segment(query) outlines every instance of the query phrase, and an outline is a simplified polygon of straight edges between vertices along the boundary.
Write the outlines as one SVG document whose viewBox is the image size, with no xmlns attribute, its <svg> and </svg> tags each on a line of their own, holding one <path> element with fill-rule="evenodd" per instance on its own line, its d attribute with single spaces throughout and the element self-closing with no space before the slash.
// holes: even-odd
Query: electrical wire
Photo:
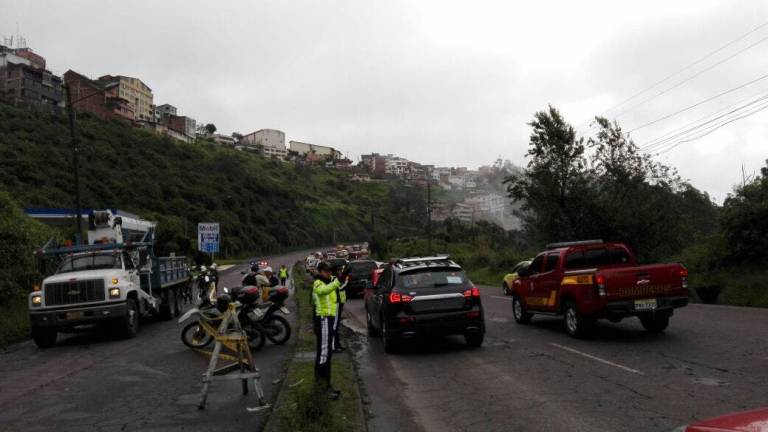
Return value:
<svg viewBox="0 0 768 432">
<path fill-rule="evenodd" d="M 696 60 L 673 73 L 654 83 L 648 87 L 636 93 L 604 111 L 600 116 L 605 116 L 605 114 L 621 106 L 661 84 L 689 69 L 699 64 L 718 53 L 736 43 L 765 27 L 768 26 L 768 21 L 766 21 L 751 30 L 732 40 Z"/>
<path fill-rule="evenodd" d="M 711 101 L 744 88 L 761 80 L 768 78 L 768 74 L 765 74 L 741 85 L 722 92 L 676 111 L 636 127 L 628 131 L 628 134 L 668 119 L 690 110 Z"/>
</svg>

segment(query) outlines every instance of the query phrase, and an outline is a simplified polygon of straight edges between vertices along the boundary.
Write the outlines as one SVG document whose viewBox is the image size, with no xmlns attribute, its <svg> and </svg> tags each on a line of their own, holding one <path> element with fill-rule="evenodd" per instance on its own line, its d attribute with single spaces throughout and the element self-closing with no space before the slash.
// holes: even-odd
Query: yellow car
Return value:
<svg viewBox="0 0 768 432">
<path fill-rule="evenodd" d="M 510 295 L 512 286 L 514 281 L 519 278 L 518 273 L 521 270 L 528 267 L 531 263 L 531 260 L 526 260 L 518 263 L 514 266 L 512 272 L 506 275 L 503 280 L 502 287 L 504 295 Z"/>
</svg>

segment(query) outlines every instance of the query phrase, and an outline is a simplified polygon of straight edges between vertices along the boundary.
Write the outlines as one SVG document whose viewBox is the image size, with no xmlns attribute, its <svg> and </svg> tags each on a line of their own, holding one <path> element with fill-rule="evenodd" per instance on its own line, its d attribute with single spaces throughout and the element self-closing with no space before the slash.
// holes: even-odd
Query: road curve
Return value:
<svg viewBox="0 0 768 432">
<path fill-rule="evenodd" d="M 511 301 L 497 288 L 481 286 L 487 329 L 485 344 L 479 349 L 466 348 L 461 337 L 437 338 L 411 343 L 394 355 L 385 355 L 380 339 L 360 337 L 365 343 L 355 344 L 363 383 L 371 414 L 369 424 L 372 431 L 615 431 L 667 431 L 695 420 L 733 411 L 768 405 L 768 310 L 721 306 L 691 305 L 676 312 L 666 333 L 654 336 L 645 332 L 636 318 L 628 319 L 616 324 L 600 320 L 594 339 L 576 340 L 566 335 L 560 319 L 536 316 L 530 325 L 517 325 L 511 317 Z M 363 301 L 355 298 L 346 306 L 349 327 L 361 334 L 366 326 Z"/>
<path fill-rule="evenodd" d="M 91 331 L 60 338 L 57 347 L 40 351 L 31 341 L 20 342 L 0 354 L 0 431 L 107 431 L 130 430 L 153 431 L 259 431 L 263 423 L 265 414 L 246 413 L 246 408 L 257 405 L 253 393 L 243 398 L 238 381 L 212 383 L 206 409 L 200 412 L 196 407 L 201 387 L 201 376 L 207 366 L 208 358 L 187 348 L 179 339 L 181 326 L 175 320 L 142 323 L 138 337 L 128 340 L 115 339 L 108 331 Z M 261 382 L 271 402 L 278 387 L 271 382 L 279 377 L 292 344 L 277 346 L 268 342 L 255 356 L 256 363 L 263 375 Z M 221 271 L 223 286 L 238 286 L 245 264 Z M 307 255 L 305 251 L 268 258 L 271 266 L 290 265 Z"/>
</svg>

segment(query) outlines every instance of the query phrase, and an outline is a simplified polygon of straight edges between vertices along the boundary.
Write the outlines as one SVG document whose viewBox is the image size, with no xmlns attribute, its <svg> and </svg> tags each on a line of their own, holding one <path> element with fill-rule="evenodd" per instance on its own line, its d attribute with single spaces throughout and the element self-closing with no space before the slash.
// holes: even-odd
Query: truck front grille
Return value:
<svg viewBox="0 0 768 432">
<path fill-rule="evenodd" d="M 45 306 L 51 306 L 101 301 L 105 300 L 105 292 L 104 288 L 105 284 L 103 279 L 94 279 L 90 280 L 81 280 L 46 284 L 44 287 L 45 295 Z"/>
</svg>

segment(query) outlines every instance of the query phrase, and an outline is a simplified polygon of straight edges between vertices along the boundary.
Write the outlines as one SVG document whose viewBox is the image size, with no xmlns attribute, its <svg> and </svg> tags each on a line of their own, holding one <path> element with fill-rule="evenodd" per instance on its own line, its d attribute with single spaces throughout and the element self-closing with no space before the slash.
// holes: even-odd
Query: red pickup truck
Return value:
<svg viewBox="0 0 768 432">
<path fill-rule="evenodd" d="M 562 315 L 567 332 L 574 337 L 587 336 L 597 318 L 604 318 L 619 323 L 624 317 L 637 316 L 646 330 L 650 332 L 662 332 L 666 329 L 675 308 L 687 306 L 689 299 L 687 269 L 679 264 L 663 264 L 637 265 L 635 256 L 626 245 L 618 243 L 605 243 L 600 240 L 549 244 L 546 251 L 539 253 L 529 267 L 518 273 L 520 278 L 514 281 L 512 290 L 513 314 L 516 322 L 523 324 L 530 322 L 533 314 Z"/>
</svg>

